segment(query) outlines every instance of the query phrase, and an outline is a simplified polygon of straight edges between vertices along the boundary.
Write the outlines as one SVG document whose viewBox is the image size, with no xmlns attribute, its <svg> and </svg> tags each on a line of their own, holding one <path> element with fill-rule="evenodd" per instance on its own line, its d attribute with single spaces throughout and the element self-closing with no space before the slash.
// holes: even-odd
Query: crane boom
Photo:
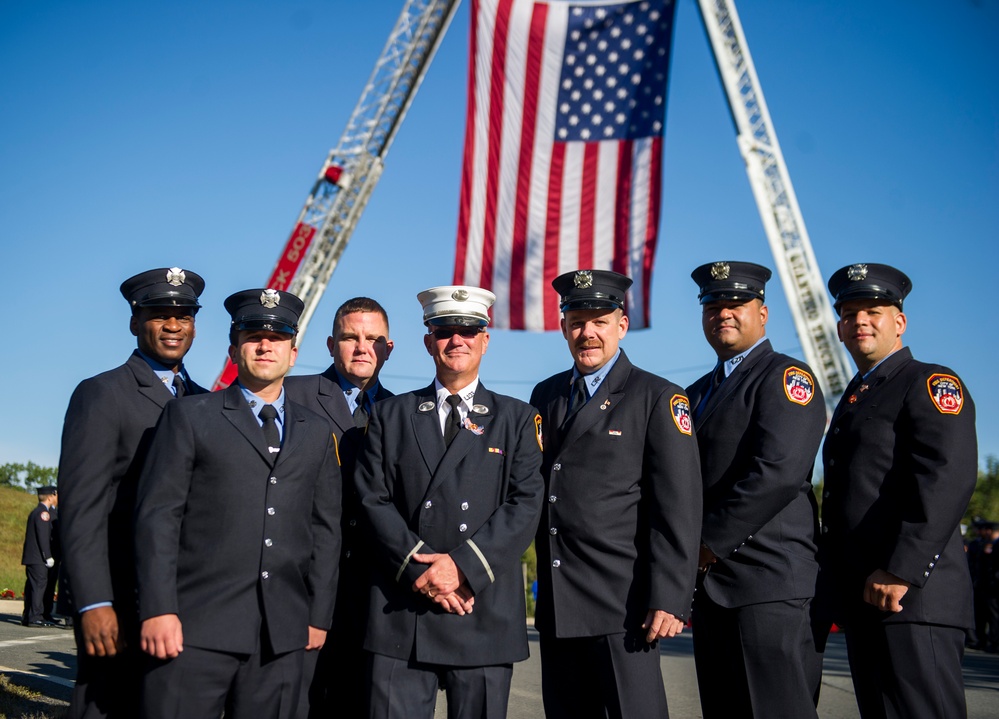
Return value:
<svg viewBox="0 0 999 719">
<path fill-rule="evenodd" d="M 271 288 L 289 291 L 302 299 L 305 305 L 299 324 L 300 341 L 375 186 L 382 172 L 387 153 L 461 0 L 407 0 L 397 21 L 336 147 L 331 150 L 321 168 L 267 284 Z M 235 379 L 236 367 L 228 360 L 213 389 L 225 388 Z"/>
<path fill-rule="evenodd" d="M 749 180 L 806 359 L 815 372 L 825 398 L 828 414 L 832 413 L 852 374 L 847 355 L 837 336 L 836 323 L 806 229 L 733 0 L 698 0 L 700 11 L 736 128 L 738 146 L 745 162 Z"/>
</svg>

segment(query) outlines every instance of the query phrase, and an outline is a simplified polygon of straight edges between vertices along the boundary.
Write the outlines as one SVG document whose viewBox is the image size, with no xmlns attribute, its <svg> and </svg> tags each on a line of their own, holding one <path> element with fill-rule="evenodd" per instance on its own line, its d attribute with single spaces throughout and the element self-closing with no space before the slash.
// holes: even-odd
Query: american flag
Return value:
<svg viewBox="0 0 999 719">
<path fill-rule="evenodd" d="M 454 282 L 489 288 L 499 297 L 492 309 L 494 327 L 536 330 L 559 329 L 558 297 L 549 282 L 561 273 L 581 269 L 612 269 L 634 278 L 627 305 L 632 329 L 649 326 L 649 291 L 659 222 L 662 148 L 668 70 L 675 6 L 674 0 L 640 0 L 615 4 L 522 0 L 473 0 L 467 115 Z"/>
</svg>

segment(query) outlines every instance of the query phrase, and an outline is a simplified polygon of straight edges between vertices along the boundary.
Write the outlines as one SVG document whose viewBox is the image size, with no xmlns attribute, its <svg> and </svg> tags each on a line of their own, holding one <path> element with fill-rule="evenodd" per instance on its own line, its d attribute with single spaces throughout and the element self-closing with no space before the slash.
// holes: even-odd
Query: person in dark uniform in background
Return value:
<svg viewBox="0 0 999 719">
<path fill-rule="evenodd" d="M 693 610 L 694 651 L 703 717 L 816 717 L 815 702 L 821 678 L 821 656 L 816 652 L 811 629 L 810 610 L 818 569 L 816 558 L 817 505 L 810 481 L 826 421 L 825 403 L 810 368 L 800 360 L 775 352 L 765 335 L 768 316 L 764 290 L 772 271 L 757 264 L 742 262 L 712 262 L 696 268 L 691 276 L 698 285 L 704 335 L 719 359 L 714 369 L 688 387 L 701 461 L 704 501 L 698 583 Z"/>
<path fill-rule="evenodd" d="M 137 349 L 122 366 L 81 382 L 71 397 L 64 424 L 58 478 L 61 501 L 60 532 L 65 577 L 72 593 L 78 664 L 69 717 L 120 717 L 132 719 L 138 715 L 139 672 L 138 635 L 132 524 L 136 484 L 161 410 L 176 396 L 206 392 L 189 378 L 182 362 L 195 337 L 195 317 L 205 282 L 197 273 L 174 267 L 149 270 L 125 280 L 119 289 L 131 308 L 130 331 L 137 340 Z M 59 597 L 68 593 L 64 584 Z"/>
<path fill-rule="evenodd" d="M 982 559 L 979 569 L 979 579 L 982 590 L 983 612 L 985 619 L 984 623 L 985 627 L 979 639 L 979 648 L 990 653 L 999 652 L 999 522 L 991 521 L 985 523 L 986 537 L 982 549 Z"/>
<path fill-rule="evenodd" d="M 364 647 L 369 653 L 370 698 L 367 716 L 380 719 L 407 717 L 433 718 L 438 686 L 446 690 L 449 718 L 476 719 L 506 716 L 513 663 L 527 658 L 526 599 L 520 561 L 537 527 L 542 497 L 540 418 L 532 407 L 516 399 L 490 392 L 479 379 L 479 366 L 489 344 L 488 311 L 496 296 L 477 287 L 445 286 L 418 293 L 428 331 L 424 343 L 436 366 L 436 378 L 428 387 L 393 397 L 374 405 L 355 477 L 371 546 L 370 609 Z"/>
<path fill-rule="evenodd" d="M 947 367 L 916 361 L 902 340 L 908 321 L 901 307 L 912 286 L 908 276 L 891 266 L 870 263 L 849 265 L 833 274 L 828 283 L 839 317 L 838 334 L 859 369 L 834 412 L 823 449 L 825 478 L 820 549 L 821 574 L 817 602 L 828 605 L 832 619 L 844 629 L 856 696 L 862 717 L 958 717 L 967 715 L 961 666 L 966 628 L 972 626 L 972 589 L 959 526 L 977 481 L 977 446 L 974 403 L 962 380 Z"/>
<path fill-rule="evenodd" d="M 254 718 L 284 719 L 296 716 L 304 652 L 322 647 L 333 611 L 339 551 L 340 482 L 335 439 L 328 419 L 286 399 L 282 380 L 296 359 L 295 340 L 303 302 L 292 294 L 271 289 L 237 291 L 224 302 L 232 318 L 229 355 L 236 366 L 238 381 L 223 391 L 176 401 L 163 412 L 139 484 L 135 515 L 141 647 L 150 656 L 143 680 L 142 716 L 148 718 L 216 719 L 224 712 L 227 719 Z"/>
<path fill-rule="evenodd" d="M 54 589 L 54 579 L 58 571 L 53 536 L 54 515 L 58 502 L 56 487 L 44 486 L 37 490 L 39 503 L 28 517 L 22 555 L 22 563 L 25 567 L 26 581 L 24 592 L 24 608 L 22 622 L 23 626 L 49 627 L 55 625 L 52 616 Z"/>
<path fill-rule="evenodd" d="M 362 706 L 365 694 L 365 656 L 362 647 L 367 609 L 367 563 L 364 552 L 365 543 L 358 541 L 360 508 L 353 482 L 353 472 L 371 405 L 394 395 L 379 383 L 379 372 L 393 349 L 387 314 L 378 302 L 365 296 L 346 300 L 336 311 L 327 347 L 333 362 L 322 374 L 286 377 L 284 384 L 287 398 L 331 419 L 337 439 L 343 486 L 342 540 L 337 597 L 332 626 L 322 651 L 306 653 L 299 713 L 300 719 L 331 716 L 342 706 Z"/>
<path fill-rule="evenodd" d="M 974 537 L 967 543 L 966 550 L 970 574 L 972 578 L 974 625 L 967 633 L 966 647 L 977 649 L 985 649 L 988 645 L 988 638 L 990 625 L 989 616 L 989 599 L 992 569 L 991 554 L 991 536 L 993 523 L 977 516 L 972 523 Z M 988 546 L 989 554 L 985 551 Z"/>
<path fill-rule="evenodd" d="M 619 346 L 629 327 L 623 307 L 631 279 L 611 271 L 582 270 L 561 275 L 551 283 L 560 296 L 562 329 L 574 366 L 536 385 L 530 402 L 540 410 L 545 433 L 543 470 L 547 499 L 537 534 L 538 580 L 536 626 L 540 633 L 543 699 L 546 717 L 667 717 L 667 702 L 660 669 L 658 640 L 680 633 L 689 614 L 697 565 L 702 503 L 699 459 L 688 400 L 681 387 L 633 366 Z"/>
</svg>

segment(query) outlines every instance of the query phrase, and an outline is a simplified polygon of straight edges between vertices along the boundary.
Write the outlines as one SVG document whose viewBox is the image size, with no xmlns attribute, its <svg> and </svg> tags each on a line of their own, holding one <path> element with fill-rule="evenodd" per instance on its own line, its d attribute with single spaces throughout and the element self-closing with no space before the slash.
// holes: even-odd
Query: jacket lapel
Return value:
<svg viewBox="0 0 999 719">
<path fill-rule="evenodd" d="M 621 354 L 608 374 L 601 383 L 596 392 L 575 415 L 569 424 L 564 430 L 563 444 L 573 443 L 589 430 L 607 411 L 613 411 L 626 395 L 624 389 L 633 367 L 622 349 Z"/>
<path fill-rule="evenodd" d="M 317 395 L 319 403 L 330 418 L 337 426 L 341 435 L 355 426 L 335 370 L 332 365 L 318 377 L 319 385 Z"/>
<path fill-rule="evenodd" d="M 870 376 L 845 392 L 838 405 L 834 416 L 834 420 L 863 406 L 890 378 L 900 367 L 912 359 L 911 350 L 907 347 L 903 347 L 881 362 Z M 855 398 L 854 402 L 850 402 L 851 397 Z"/>
<path fill-rule="evenodd" d="M 246 401 L 238 384 L 234 383 L 224 390 L 223 415 L 237 430 L 257 451 L 260 455 L 271 467 L 274 463 L 274 459 L 268 449 L 262 430 L 249 406 Z"/>
<path fill-rule="evenodd" d="M 704 408 L 696 421 L 698 425 L 703 425 L 710 417 L 714 410 L 744 382 L 748 380 L 763 359 L 773 353 L 772 346 L 769 340 L 765 340 L 752 351 L 720 385 L 716 391 L 708 398 Z"/>
<path fill-rule="evenodd" d="M 411 421 L 418 444 L 429 474 L 433 475 L 445 452 L 445 445 L 438 417 L 434 384 L 414 394 L 414 400 L 415 404 Z"/>
<path fill-rule="evenodd" d="M 471 429 L 467 425 L 460 430 L 447 448 L 436 468 L 432 470 L 433 477 L 424 495 L 431 495 L 438 486 L 453 474 L 459 464 L 476 446 L 488 442 L 489 428 L 495 408 L 494 394 L 485 389 L 480 379 L 474 398 L 474 407 L 481 407 L 484 411 L 476 412 L 474 408 L 467 415 Z M 443 438 L 438 426 L 438 432 L 443 446 Z"/>
<path fill-rule="evenodd" d="M 136 349 L 126 362 L 135 379 L 140 394 L 148 398 L 159 407 L 163 408 L 168 402 L 174 398 L 171 392 L 163 383 Z"/>
</svg>

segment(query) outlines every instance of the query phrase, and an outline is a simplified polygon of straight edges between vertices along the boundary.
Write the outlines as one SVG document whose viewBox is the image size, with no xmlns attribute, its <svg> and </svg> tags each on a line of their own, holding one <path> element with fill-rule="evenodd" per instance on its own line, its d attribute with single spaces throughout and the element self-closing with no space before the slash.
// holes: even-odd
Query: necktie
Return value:
<svg viewBox="0 0 999 719">
<path fill-rule="evenodd" d="M 720 363 L 715 369 L 711 378 L 711 383 L 707 391 L 694 411 L 694 418 L 697 419 L 703 411 L 709 399 L 717 390 L 721 383 L 725 380 L 724 363 Z"/>
<path fill-rule="evenodd" d="M 277 411 L 273 405 L 266 404 L 260 409 L 259 416 L 263 421 L 262 430 L 271 455 L 280 451 L 280 434 L 276 423 Z"/>
<path fill-rule="evenodd" d="M 367 396 L 365 391 L 359 390 L 360 393 L 357 399 L 355 408 L 352 414 L 355 426 L 358 428 L 363 428 L 367 425 L 369 414 L 367 408 Z"/>
<path fill-rule="evenodd" d="M 175 397 L 179 398 L 185 396 L 186 391 L 184 381 L 182 376 L 177 372 L 174 376 L 172 383 L 175 391 Z"/>
<path fill-rule="evenodd" d="M 587 377 L 580 375 L 573 383 L 573 387 L 569 409 L 563 422 L 564 427 L 578 412 L 587 401 L 586 385 Z"/>
<path fill-rule="evenodd" d="M 445 427 L 444 436 L 445 442 L 448 446 L 458 433 L 461 427 L 461 422 L 460 413 L 458 409 L 461 399 L 459 395 L 453 394 L 447 397 L 446 402 L 450 405 L 451 410 L 447 417 Z"/>
</svg>

